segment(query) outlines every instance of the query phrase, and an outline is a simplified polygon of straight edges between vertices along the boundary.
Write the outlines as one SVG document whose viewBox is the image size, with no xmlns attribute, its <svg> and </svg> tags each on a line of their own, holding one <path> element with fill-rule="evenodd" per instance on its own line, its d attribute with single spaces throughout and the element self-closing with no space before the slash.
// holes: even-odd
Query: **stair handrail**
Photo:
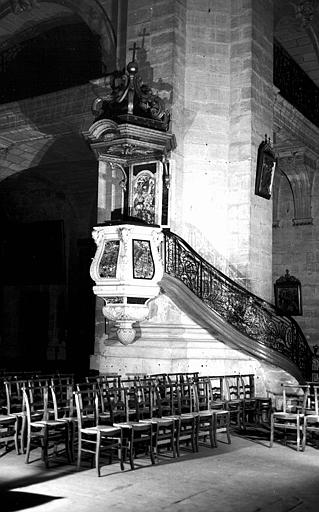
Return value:
<svg viewBox="0 0 319 512">
<path fill-rule="evenodd" d="M 211 309 L 216 312 L 235 328 L 250 338 L 257 340 L 267 347 L 272 349 L 284 355 L 298 367 L 305 380 L 311 380 L 312 352 L 304 335 L 299 325 L 293 317 L 286 316 L 278 311 L 273 304 L 259 297 L 228 277 L 201 256 L 184 240 L 178 235 L 172 232 L 168 227 L 162 230 L 164 235 L 164 249 L 163 253 L 164 271 L 182 282 Z"/>
</svg>

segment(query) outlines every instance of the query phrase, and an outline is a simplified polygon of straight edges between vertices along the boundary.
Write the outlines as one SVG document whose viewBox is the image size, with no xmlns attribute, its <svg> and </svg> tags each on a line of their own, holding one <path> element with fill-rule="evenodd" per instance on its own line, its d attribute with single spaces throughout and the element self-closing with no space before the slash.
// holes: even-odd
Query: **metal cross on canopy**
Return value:
<svg viewBox="0 0 319 512">
<path fill-rule="evenodd" d="M 139 47 L 137 47 L 136 42 L 134 42 L 133 47 L 129 48 L 129 50 L 133 52 L 132 57 L 132 62 L 136 61 L 135 60 L 136 50 L 142 49 Z"/>
</svg>

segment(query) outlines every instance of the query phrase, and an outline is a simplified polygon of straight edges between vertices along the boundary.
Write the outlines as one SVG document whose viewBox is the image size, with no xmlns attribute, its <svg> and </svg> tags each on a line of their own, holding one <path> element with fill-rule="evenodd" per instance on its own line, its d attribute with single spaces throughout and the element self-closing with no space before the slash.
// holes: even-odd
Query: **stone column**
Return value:
<svg viewBox="0 0 319 512">
<path fill-rule="evenodd" d="M 255 179 L 258 147 L 266 133 L 272 140 L 273 120 L 273 0 L 242 0 L 234 2 L 213 0 L 207 1 L 144 1 L 128 3 L 128 37 L 127 52 L 135 40 L 142 49 L 137 52 L 142 77 L 172 103 L 172 127 L 177 139 L 177 148 L 173 157 L 173 180 L 171 190 L 171 228 L 182 236 L 204 257 L 262 297 L 271 300 L 272 201 L 255 195 Z"/>
<path fill-rule="evenodd" d="M 272 139 L 273 121 L 273 4 L 272 0 L 258 1 L 248 0 L 246 1 L 231 2 L 230 86 L 230 115 L 229 119 L 230 129 L 228 177 L 228 223 L 227 230 L 228 236 L 229 258 L 238 268 L 244 279 L 243 284 L 258 295 L 268 300 L 272 298 L 272 201 L 255 195 L 255 179 L 258 147 L 265 134 Z"/>
</svg>

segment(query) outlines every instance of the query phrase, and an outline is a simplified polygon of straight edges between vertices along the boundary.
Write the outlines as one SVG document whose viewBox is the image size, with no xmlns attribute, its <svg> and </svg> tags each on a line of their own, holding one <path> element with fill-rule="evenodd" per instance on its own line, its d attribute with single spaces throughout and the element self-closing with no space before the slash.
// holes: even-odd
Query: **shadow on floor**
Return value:
<svg viewBox="0 0 319 512">
<path fill-rule="evenodd" d="M 62 497 L 55 497 L 44 495 L 25 492 L 13 491 L 6 492 L 0 492 L 0 499 L 2 504 L 1 509 L 4 512 L 12 512 L 26 509 L 38 506 L 49 502 L 58 499 L 62 499 Z"/>
</svg>

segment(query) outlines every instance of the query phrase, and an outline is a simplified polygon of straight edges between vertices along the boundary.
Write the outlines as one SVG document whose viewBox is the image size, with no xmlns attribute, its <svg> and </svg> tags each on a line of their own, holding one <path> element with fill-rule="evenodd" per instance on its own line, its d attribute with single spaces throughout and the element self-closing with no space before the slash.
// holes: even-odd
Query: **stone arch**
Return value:
<svg viewBox="0 0 319 512">
<path fill-rule="evenodd" d="M 278 166 L 281 173 L 288 181 L 292 194 L 294 209 L 294 213 L 292 221 L 294 225 L 312 224 L 311 203 L 313 173 L 312 164 L 304 152 L 295 152 L 295 153 L 283 156 L 279 158 Z M 277 197 L 277 206 L 274 208 L 278 208 L 279 201 Z"/>
<path fill-rule="evenodd" d="M 116 35 L 110 18 L 103 4 L 96 0 L 90 0 L 90 3 L 85 0 L 38 0 L 34 2 L 31 0 L 27 1 L 11 0 L 0 0 L 0 19 L 14 12 L 15 7 L 19 13 L 19 5 L 23 6 L 24 5 L 31 9 L 36 8 L 36 4 L 47 3 L 55 3 L 69 8 L 80 16 L 94 33 L 99 34 L 101 38 L 101 46 L 103 50 L 106 61 L 111 69 L 115 67 L 116 57 Z"/>
</svg>

